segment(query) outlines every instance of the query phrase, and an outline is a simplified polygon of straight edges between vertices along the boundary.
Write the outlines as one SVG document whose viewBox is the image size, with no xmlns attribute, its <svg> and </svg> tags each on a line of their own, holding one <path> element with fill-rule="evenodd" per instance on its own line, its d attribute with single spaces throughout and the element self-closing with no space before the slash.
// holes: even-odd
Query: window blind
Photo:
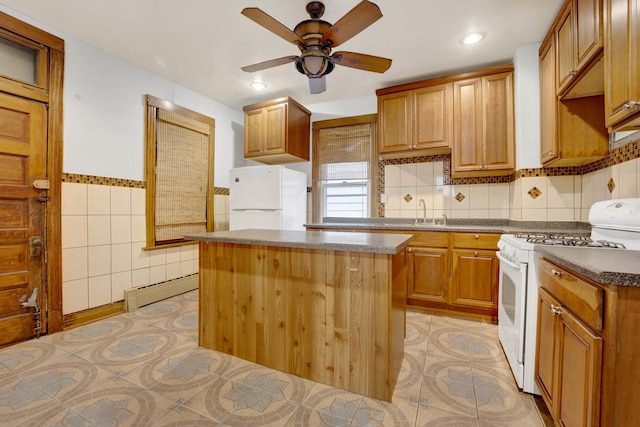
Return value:
<svg viewBox="0 0 640 427">
<path fill-rule="evenodd" d="M 338 180 L 359 180 L 370 179 L 371 172 L 370 168 L 372 144 L 372 123 L 366 123 L 332 128 L 320 129 L 318 133 L 318 147 L 317 151 L 318 179 L 323 181 Z"/>
<path fill-rule="evenodd" d="M 210 126 L 172 111 L 157 109 L 157 138 L 155 180 L 155 239 L 158 243 L 181 240 L 186 233 L 207 232 L 207 201 L 209 165 Z"/>
</svg>

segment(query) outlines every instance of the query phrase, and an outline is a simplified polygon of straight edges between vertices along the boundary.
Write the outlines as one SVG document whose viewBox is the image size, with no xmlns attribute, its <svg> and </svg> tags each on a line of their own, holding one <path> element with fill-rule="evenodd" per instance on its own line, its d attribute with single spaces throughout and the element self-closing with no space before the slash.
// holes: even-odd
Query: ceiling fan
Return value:
<svg viewBox="0 0 640 427">
<path fill-rule="evenodd" d="M 301 52 L 300 56 L 287 56 L 247 66 L 240 68 L 246 72 L 253 72 L 288 63 L 294 62 L 298 71 L 308 77 L 311 95 L 326 91 L 326 75 L 331 72 L 336 64 L 352 68 L 381 73 L 385 72 L 391 65 L 392 60 L 376 56 L 344 51 L 331 54 L 331 49 L 345 42 L 382 17 L 382 13 L 376 4 L 363 0 L 333 25 L 320 19 L 324 13 L 325 8 L 323 2 L 313 1 L 307 4 L 306 9 L 311 19 L 300 22 L 293 31 L 258 8 L 244 8 L 241 13 L 265 28 L 289 42 L 297 45 Z"/>
</svg>

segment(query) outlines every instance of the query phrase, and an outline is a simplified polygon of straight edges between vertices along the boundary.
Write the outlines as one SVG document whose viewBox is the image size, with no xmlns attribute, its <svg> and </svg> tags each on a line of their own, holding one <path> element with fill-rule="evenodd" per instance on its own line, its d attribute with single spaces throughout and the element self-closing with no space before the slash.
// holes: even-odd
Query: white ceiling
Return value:
<svg viewBox="0 0 640 427">
<path fill-rule="evenodd" d="M 386 57 L 394 60 L 391 67 L 384 75 L 338 66 L 327 78 L 327 91 L 310 96 L 307 78 L 296 70 L 293 63 L 254 73 L 244 73 L 239 67 L 280 57 L 299 54 L 299 49 L 240 14 L 243 7 L 258 7 L 292 30 L 298 22 L 309 18 L 305 10 L 306 0 L 1 0 L 2 4 L 53 28 L 93 45 L 238 110 L 244 105 L 288 95 L 306 105 L 374 94 L 376 89 L 454 72 L 511 62 L 518 46 L 541 42 L 564 0 L 373 0 L 382 10 L 382 18 L 336 49 Z M 361 0 L 324 0 L 326 11 L 322 19 L 334 23 Z M 463 46 L 459 40 L 471 31 L 481 31 L 487 36 L 479 45 Z M 266 83 L 269 87 L 260 93 L 248 85 L 257 79 Z"/>
</svg>

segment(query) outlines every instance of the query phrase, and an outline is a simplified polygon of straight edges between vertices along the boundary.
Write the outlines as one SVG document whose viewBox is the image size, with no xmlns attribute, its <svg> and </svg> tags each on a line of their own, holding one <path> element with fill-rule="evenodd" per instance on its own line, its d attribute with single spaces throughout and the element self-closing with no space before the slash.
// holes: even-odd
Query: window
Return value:
<svg viewBox="0 0 640 427">
<path fill-rule="evenodd" d="M 145 166 L 146 182 L 147 248 L 184 243 L 184 234 L 213 231 L 213 205 L 214 119 L 147 95 L 146 99 L 147 107 L 146 147 Z"/>
<path fill-rule="evenodd" d="M 372 178 L 373 162 L 376 158 L 375 147 L 376 115 L 367 115 L 341 119 L 313 122 L 313 220 L 319 222 L 324 217 L 370 217 L 376 210 L 372 208 L 374 202 L 375 186 Z"/>
</svg>

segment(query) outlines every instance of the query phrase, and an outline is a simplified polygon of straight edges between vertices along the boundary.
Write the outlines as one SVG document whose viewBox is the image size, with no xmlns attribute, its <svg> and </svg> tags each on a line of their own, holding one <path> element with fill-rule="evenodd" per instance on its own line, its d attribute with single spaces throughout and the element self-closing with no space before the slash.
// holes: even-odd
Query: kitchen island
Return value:
<svg viewBox="0 0 640 427">
<path fill-rule="evenodd" d="M 321 233 L 294 231 L 250 229 L 233 231 L 195 234 L 186 237 L 200 242 L 200 275 L 199 345 L 307 379 L 390 402 L 403 358 L 405 329 L 405 247 L 412 234 L 396 234 L 333 232 Z"/>
</svg>

